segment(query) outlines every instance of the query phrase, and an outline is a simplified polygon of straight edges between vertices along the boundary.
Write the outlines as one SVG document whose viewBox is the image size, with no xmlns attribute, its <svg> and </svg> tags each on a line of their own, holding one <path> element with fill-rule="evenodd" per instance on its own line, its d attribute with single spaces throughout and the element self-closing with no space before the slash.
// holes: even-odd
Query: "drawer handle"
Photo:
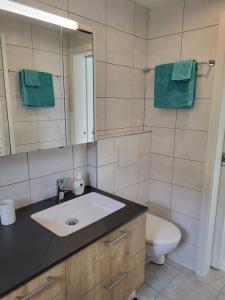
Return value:
<svg viewBox="0 0 225 300">
<path fill-rule="evenodd" d="M 54 278 L 49 276 L 44 283 L 29 293 L 24 296 L 18 296 L 13 299 L 16 300 L 28 300 L 33 296 L 34 296 L 50 285 L 55 282 L 55 279 Z"/>
<path fill-rule="evenodd" d="M 108 246 L 112 246 L 113 245 L 122 239 L 127 236 L 128 233 L 123 231 L 121 231 L 121 234 L 117 237 L 114 239 L 110 241 L 105 241 L 105 244 Z"/>
<path fill-rule="evenodd" d="M 128 276 L 126 275 L 128 274 L 122 272 L 118 273 L 118 277 L 113 283 L 104 285 L 103 287 L 107 290 L 109 291 L 111 290 L 116 286 L 124 279 Z"/>
</svg>

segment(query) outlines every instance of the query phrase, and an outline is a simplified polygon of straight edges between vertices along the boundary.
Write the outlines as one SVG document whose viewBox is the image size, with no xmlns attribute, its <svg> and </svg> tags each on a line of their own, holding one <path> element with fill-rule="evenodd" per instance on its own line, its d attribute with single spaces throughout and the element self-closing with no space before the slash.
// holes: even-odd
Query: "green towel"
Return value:
<svg viewBox="0 0 225 300">
<path fill-rule="evenodd" d="M 55 101 L 53 85 L 53 78 L 52 74 L 43 72 L 38 72 L 39 79 L 40 85 L 38 86 L 27 86 L 26 83 L 25 70 L 23 70 L 19 72 L 20 80 L 20 85 L 21 95 L 22 101 L 24 106 L 39 107 L 54 107 L 55 105 Z"/>
<path fill-rule="evenodd" d="M 193 63 L 194 63 L 194 60 L 184 60 L 186 61 L 181 61 L 175 62 L 173 68 L 172 77 L 171 79 L 176 81 L 180 81 L 187 80 L 191 79 Z"/>
<path fill-rule="evenodd" d="M 194 60 L 192 66 L 191 78 L 188 80 L 179 81 L 175 81 L 171 80 L 174 65 L 173 63 L 169 64 L 160 65 L 156 66 L 155 71 L 154 99 L 154 107 L 161 108 L 190 108 L 194 105 L 195 99 L 196 86 L 197 70 L 197 64 Z"/>
<path fill-rule="evenodd" d="M 40 87 L 40 83 L 38 71 L 26 69 L 22 70 L 24 71 L 24 77 L 25 83 L 28 88 L 30 86 L 35 87 Z"/>
</svg>

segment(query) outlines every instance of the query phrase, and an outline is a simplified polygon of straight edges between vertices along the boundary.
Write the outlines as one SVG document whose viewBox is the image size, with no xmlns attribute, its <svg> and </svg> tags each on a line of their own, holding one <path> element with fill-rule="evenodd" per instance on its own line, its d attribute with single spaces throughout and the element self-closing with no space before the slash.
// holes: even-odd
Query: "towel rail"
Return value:
<svg viewBox="0 0 225 300">
<path fill-rule="evenodd" d="M 211 59 L 207 61 L 198 62 L 198 66 L 200 64 L 204 64 L 208 65 L 209 68 L 208 72 L 214 67 L 216 63 L 215 59 Z M 155 69 L 153 68 L 146 68 L 142 71 L 145 73 L 151 72 L 151 71 Z"/>
<path fill-rule="evenodd" d="M 18 71 L 16 71 L 8 69 L 8 72 L 11 73 L 18 73 Z M 53 77 L 60 78 L 64 77 L 61 75 L 57 75 L 53 74 Z"/>
</svg>

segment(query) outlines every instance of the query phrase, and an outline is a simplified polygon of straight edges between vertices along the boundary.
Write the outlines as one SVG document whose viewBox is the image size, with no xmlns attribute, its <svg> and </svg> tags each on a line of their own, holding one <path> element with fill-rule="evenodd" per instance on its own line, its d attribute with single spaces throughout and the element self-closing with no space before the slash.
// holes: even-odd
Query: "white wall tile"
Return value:
<svg viewBox="0 0 225 300">
<path fill-rule="evenodd" d="M 177 33 L 182 31 L 183 13 L 184 4 L 184 0 L 177 0 L 149 10 L 149 24 L 148 37 L 150 38 L 154 38 L 171 34 Z"/>
<path fill-rule="evenodd" d="M 88 146 L 88 165 L 93 167 L 97 167 L 97 143 L 99 142 L 95 142 L 93 143 L 89 143 Z"/>
<path fill-rule="evenodd" d="M 113 129 L 126 128 L 131 127 L 132 121 L 132 99 L 125 99 L 111 98 L 107 98 L 106 101 L 106 129 Z"/>
<path fill-rule="evenodd" d="M 87 144 L 79 144 L 81 145 L 76 145 L 73 147 L 74 159 L 74 168 L 77 168 L 82 167 L 87 165 L 88 157 Z"/>
<path fill-rule="evenodd" d="M 171 184 L 166 183 L 154 180 L 151 179 L 150 181 L 149 200 L 150 202 L 168 209 L 170 209 L 170 205 L 171 189 Z"/>
<path fill-rule="evenodd" d="M 46 52 L 46 51 L 35 50 L 33 51 L 34 63 L 34 68 L 39 71 L 52 73 L 54 75 L 60 75 L 62 71 L 60 67 L 60 55 L 55 53 Z"/>
<path fill-rule="evenodd" d="M 107 23 L 108 25 L 122 30 L 130 33 L 134 33 L 134 25 L 135 9 L 135 5 L 133 1 L 127 0 L 122 0 L 124 1 L 118 0 L 106 0 L 107 2 Z"/>
<path fill-rule="evenodd" d="M 169 156 L 173 156 L 174 146 L 175 131 L 174 129 L 160 128 L 152 127 L 152 145 L 151 152 L 157 154 L 165 155 Z"/>
<path fill-rule="evenodd" d="M 107 139 L 99 140 L 97 143 L 97 158 L 98 166 L 100 166 L 114 163 L 115 161 L 115 142 L 114 138 L 111 138 Z"/>
<path fill-rule="evenodd" d="M 30 204 L 31 203 L 30 196 L 29 181 L 23 181 L 25 182 L 18 183 L 3 187 L 0 188 L 0 200 L 4 200 L 11 199 L 15 200 L 15 205 L 16 209 Z"/>
<path fill-rule="evenodd" d="M 169 254 L 169 258 L 178 263 L 192 270 L 195 270 L 197 261 L 197 247 L 191 245 L 185 242 L 181 241 L 177 248 L 172 252 Z"/>
<path fill-rule="evenodd" d="M 214 73 L 215 69 L 211 69 L 210 73 L 208 73 L 208 66 L 204 64 L 200 65 L 198 65 L 198 74 L 196 86 L 196 98 L 211 98 L 212 94 L 213 85 Z"/>
<path fill-rule="evenodd" d="M 131 35 L 127 33 L 108 27 L 107 30 L 107 60 L 109 63 L 113 63 L 115 64 L 128 66 L 132 67 L 133 66 L 134 56 L 133 58 L 134 52 L 133 50 L 134 46 L 134 36 Z"/>
<path fill-rule="evenodd" d="M 69 178 L 73 178 L 73 172 L 71 169 L 70 171 L 66 171 L 46 176 L 35 179 L 30 180 L 31 198 L 32 203 L 34 203 L 48 198 L 53 197 L 57 195 L 57 185 L 56 183 L 58 179 Z"/>
<path fill-rule="evenodd" d="M 62 17 L 68 18 L 68 12 L 58 8 L 61 5 L 65 5 L 65 1 L 67 0 L 44 0 L 41 2 L 34 0 L 16 0 L 16 2 L 24 4 L 44 11 L 58 15 Z M 54 1 L 54 6 L 50 3 L 53 3 Z"/>
<path fill-rule="evenodd" d="M 0 185 L 1 187 L 7 185 L 28 180 L 28 172 L 27 159 L 27 155 L 25 154 L 18 154 L 18 155 L 2 157 L 0 157 L 0 164 L 1 168 L 0 177 Z"/>
<path fill-rule="evenodd" d="M 180 34 L 174 34 L 176 35 L 172 35 L 164 37 L 153 39 L 148 41 L 148 52 L 147 63 L 149 67 L 153 67 L 159 64 L 167 63 L 171 63 L 175 61 L 179 60 L 180 56 L 181 46 L 181 39 L 182 35 Z"/>
<path fill-rule="evenodd" d="M 67 1 L 68 0 L 42 0 L 42 2 L 43 2 L 50 5 L 54 6 L 63 10 L 68 10 Z"/>
<path fill-rule="evenodd" d="M 203 180 L 204 164 L 200 162 L 198 162 L 182 159 L 176 158 L 174 159 L 173 176 L 173 184 L 183 187 L 189 188 L 194 190 L 201 191 L 202 189 Z"/>
<path fill-rule="evenodd" d="M 96 98 L 96 104 L 95 102 L 96 110 L 96 130 L 105 130 L 106 120 L 106 99 L 104 98 Z"/>
<path fill-rule="evenodd" d="M 15 143 L 16 145 L 20 145 L 33 144 L 38 142 L 38 135 L 37 122 L 14 122 L 15 134 Z"/>
<path fill-rule="evenodd" d="M 118 164 L 119 168 L 125 167 L 131 165 L 136 164 L 138 159 L 139 153 L 139 135 L 130 135 L 128 136 L 116 137 L 115 140 L 115 161 L 119 163 Z"/>
<path fill-rule="evenodd" d="M 90 19 L 93 20 L 97 21 L 101 23 L 105 23 L 105 17 L 106 19 L 105 12 L 106 11 L 105 4 L 106 0 L 94 0 L 96 1 L 88 0 L 68 0 L 68 5 L 70 13 L 71 12 Z"/>
<path fill-rule="evenodd" d="M 149 210 L 150 213 L 157 216 L 167 220 L 169 220 L 170 212 L 170 210 L 164 207 L 149 202 L 148 204 Z"/>
<path fill-rule="evenodd" d="M 194 246 L 197 246 L 199 234 L 199 221 L 190 217 L 182 215 L 181 214 L 172 212 L 170 216 L 170 219 L 172 223 L 176 224 L 181 231 L 182 239 L 183 240 L 189 243 Z"/>
<path fill-rule="evenodd" d="M 181 130 L 177 129 L 176 131 L 175 140 L 175 147 L 174 156 L 177 157 L 182 158 L 199 161 L 203 162 L 205 161 L 207 145 L 207 136 L 208 136 L 207 132 L 200 131 L 186 130 Z"/>
<path fill-rule="evenodd" d="M 65 122 L 62 120 L 55 120 L 51 121 L 38 121 L 38 138 L 39 142 L 48 142 L 62 139 L 63 136 L 65 136 Z"/>
<path fill-rule="evenodd" d="M 145 114 L 145 126 L 162 127 L 171 128 L 175 128 L 176 118 L 176 109 L 171 109 L 155 108 L 154 105 L 154 101 L 152 100 L 148 100 L 146 101 Z"/>
<path fill-rule="evenodd" d="M 142 70 L 138 70 L 136 69 L 132 72 L 134 72 L 133 85 L 133 97 L 137 99 L 137 98 L 144 99 L 145 97 L 145 75 Z"/>
<path fill-rule="evenodd" d="M 225 4 L 223 0 L 197 0 L 199 1 L 193 0 L 188 0 L 185 2 L 184 21 L 184 30 L 188 30 L 195 29 L 212 25 L 218 24 L 219 22 L 219 17 L 220 13 L 224 8 L 225 10 Z"/>
<path fill-rule="evenodd" d="M 134 44 L 134 67 L 137 68 L 143 69 L 146 68 L 147 58 L 147 41 L 144 39 L 137 37 L 135 37 Z"/>
<path fill-rule="evenodd" d="M 187 32 L 184 32 L 182 42 L 182 51 L 181 58 L 184 59 L 195 59 L 198 61 L 208 61 L 206 60 L 215 58 L 216 53 L 217 39 L 217 26 L 213 26 L 215 27 L 209 27 Z"/>
<path fill-rule="evenodd" d="M 139 202 L 138 193 L 138 184 L 136 184 L 129 187 L 125 187 L 127 188 L 121 190 L 117 192 L 116 191 L 116 195 L 117 195 L 128 200 L 138 203 Z"/>
<path fill-rule="evenodd" d="M 151 72 L 146 73 L 146 95 L 145 97 L 149 99 L 154 99 L 154 87 L 155 71 L 153 70 L 149 71 Z"/>
<path fill-rule="evenodd" d="M 132 90 L 133 80 L 133 69 L 129 68 L 130 67 L 125 67 L 114 65 L 107 64 L 107 73 L 106 92 L 106 96 L 109 97 L 117 97 L 128 98 L 132 98 L 133 94 Z"/>
<path fill-rule="evenodd" d="M 165 156 L 153 154 L 151 156 L 151 178 L 157 180 L 163 181 L 166 182 L 171 183 L 172 179 L 172 175 L 173 159 L 172 157 Z"/>
<path fill-rule="evenodd" d="M 114 164 L 109 164 L 111 165 L 102 166 L 98 168 L 98 172 L 97 183 L 98 188 L 111 193 L 114 193 L 115 189 L 115 168 Z"/>
<path fill-rule="evenodd" d="M 41 25 L 43 26 L 32 25 L 32 34 L 33 48 L 35 49 L 59 53 L 61 49 L 60 46 L 60 31 L 54 28 L 49 28 L 45 26 Z"/>
<path fill-rule="evenodd" d="M 148 8 L 145 7 L 137 3 L 135 3 L 135 35 L 143 38 L 147 39 L 148 31 L 147 33 L 148 21 Z"/>
<path fill-rule="evenodd" d="M 142 181 L 138 183 L 138 203 L 142 204 L 147 206 L 147 205 L 149 201 L 149 189 L 150 185 L 149 180 L 144 180 L 146 181 Z"/>
<path fill-rule="evenodd" d="M 95 49 L 96 59 L 100 61 L 106 61 L 106 26 L 103 25 L 95 22 L 94 24 L 95 40 Z"/>
<path fill-rule="evenodd" d="M 28 154 L 29 167 L 29 171 L 30 177 L 31 179 L 43 176 L 49 175 L 53 173 L 61 172 L 61 171 L 73 169 L 72 147 L 67 147 L 69 148 L 55 149 L 47 150 L 36 152 L 32 152 Z"/>
<path fill-rule="evenodd" d="M 181 213 L 192 217 L 198 219 L 200 219 L 202 193 L 197 191 L 193 191 L 193 190 L 180 187 L 172 185 L 172 189 L 171 208 L 173 211 Z"/>
<path fill-rule="evenodd" d="M 188 109 L 178 109 L 177 114 L 176 127 L 180 129 L 202 130 L 208 131 L 209 122 L 210 104 L 210 99 L 197 99 L 193 108 L 186 110 Z"/>
<path fill-rule="evenodd" d="M 89 166 L 88 167 L 89 183 L 89 185 L 93 187 L 97 187 L 97 169 L 95 167 Z"/>
<path fill-rule="evenodd" d="M 150 175 L 150 155 L 148 154 L 144 155 L 139 157 L 139 181 L 143 181 L 149 179 Z"/>
</svg>

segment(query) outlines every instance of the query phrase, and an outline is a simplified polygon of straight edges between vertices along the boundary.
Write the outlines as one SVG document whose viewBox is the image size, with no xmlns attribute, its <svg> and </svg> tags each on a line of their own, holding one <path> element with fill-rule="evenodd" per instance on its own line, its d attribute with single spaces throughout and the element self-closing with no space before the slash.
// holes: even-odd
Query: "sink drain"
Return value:
<svg viewBox="0 0 225 300">
<path fill-rule="evenodd" d="M 66 220 L 65 224 L 70 226 L 74 226 L 74 225 L 78 224 L 78 219 L 74 218 L 69 218 L 71 219 Z"/>
</svg>

